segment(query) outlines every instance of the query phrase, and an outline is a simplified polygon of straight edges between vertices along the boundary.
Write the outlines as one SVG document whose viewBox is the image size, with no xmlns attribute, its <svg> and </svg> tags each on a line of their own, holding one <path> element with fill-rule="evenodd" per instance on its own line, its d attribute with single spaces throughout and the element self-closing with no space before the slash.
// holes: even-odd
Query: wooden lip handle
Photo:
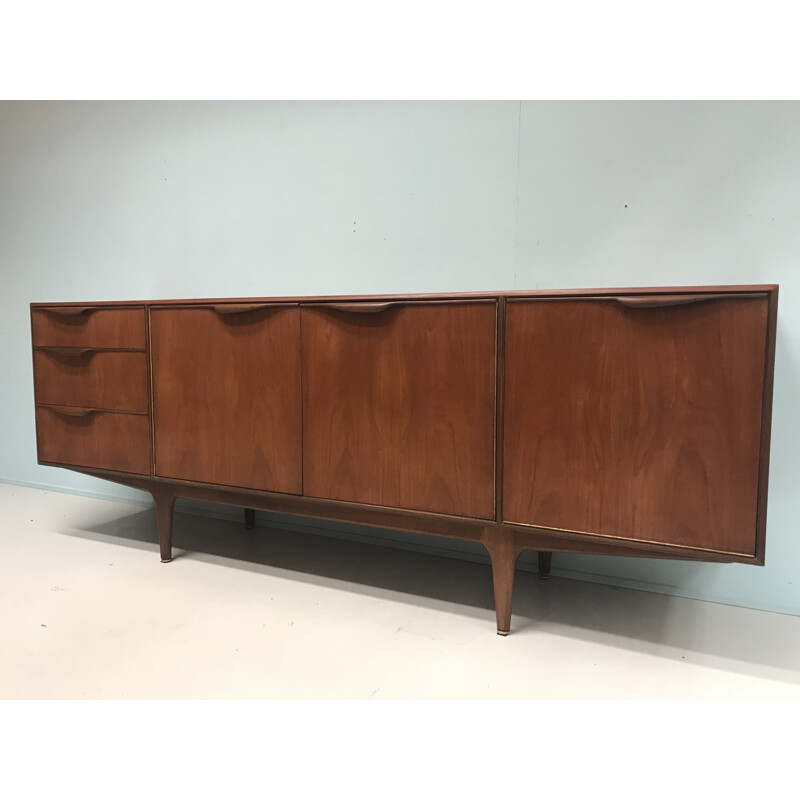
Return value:
<svg viewBox="0 0 800 800">
<path fill-rule="evenodd" d="M 760 298 L 765 295 L 755 293 L 719 293 L 715 294 L 688 294 L 625 296 L 618 296 L 609 298 L 627 307 L 634 308 L 653 308 L 675 306 L 724 299 L 747 299 Z"/>
<path fill-rule="evenodd" d="M 59 316 L 78 316 L 91 313 L 99 309 L 91 306 L 71 306 L 69 307 L 49 307 L 40 309 L 49 314 Z"/>
<path fill-rule="evenodd" d="M 346 302 L 344 303 L 331 303 L 307 304 L 306 307 L 324 311 L 336 311 L 348 313 L 369 314 L 380 313 L 394 307 L 403 304 L 399 302 Z"/>
<path fill-rule="evenodd" d="M 277 310 L 294 307 L 298 304 L 274 304 L 256 303 L 254 304 L 222 304 L 209 306 L 211 309 L 218 314 L 225 316 L 243 314 L 260 310 Z"/>
<path fill-rule="evenodd" d="M 84 418 L 99 412 L 99 409 L 74 409 L 63 407 L 44 406 L 47 410 L 57 415 L 80 418 Z"/>
<path fill-rule="evenodd" d="M 71 358 L 78 357 L 88 354 L 93 354 L 99 352 L 98 348 L 57 347 L 55 346 L 41 346 L 36 348 L 37 351 L 45 352 L 53 356 L 62 356 Z"/>
</svg>

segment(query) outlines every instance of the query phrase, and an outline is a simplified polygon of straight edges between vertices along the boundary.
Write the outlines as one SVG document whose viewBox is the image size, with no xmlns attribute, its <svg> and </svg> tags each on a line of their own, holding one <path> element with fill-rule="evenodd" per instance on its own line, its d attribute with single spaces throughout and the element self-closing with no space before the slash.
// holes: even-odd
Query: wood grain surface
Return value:
<svg viewBox="0 0 800 800">
<path fill-rule="evenodd" d="M 69 308 L 54 305 L 48 310 L 41 308 L 32 308 L 32 336 L 34 346 L 48 346 L 145 349 L 145 314 L 144 307 L 84 307 L 80 314 L 68 314 Z"/>
<path fill-rule="evenodd" d="M 298 307 L 256 308 L 232 314 L 221 314 L 209 307 L 152 310 L 150 318 L 154 410 L 156 475 L 219 484 L 292 493 L 302 492 L 302 473 L 299 328 L 300 314 Z"/>
<path fill-rule="evenodd" d="M 504 462 L 504 521 L 741 554 L 754 554 L 768 307 L 766 296 L 755 299 L 720 299 L 688 305 L 630 308 L 611 300 L 555 300 L 507 302 Z"/>
<path fill-rule="evenodd" d="M 36 411 L 38 458 L 42 461 L 144 474 L 150 474 L 150 431 L 148 415 L 91 410 L 87 409 L 38 407 Z"/>
<path fill-rule="evenodd" d="M 495 394 L 496 303 L 488 302 L 438 304 L 395 304 L 361 313 L 346 309 L 302 308 L 304 492 L 308 496 L 489 519 L 493 517 Z"/>
<path fill-rule="evenodd" d="M 57 405 L 90 407 L 102 409 L 148 412 L 148 398 L 147 360 L 145 352 L 105 351 L 91 350 L 74 354 L 53 349 L 34 351 L 34 376 L 37 403 Z"/>
</svg>

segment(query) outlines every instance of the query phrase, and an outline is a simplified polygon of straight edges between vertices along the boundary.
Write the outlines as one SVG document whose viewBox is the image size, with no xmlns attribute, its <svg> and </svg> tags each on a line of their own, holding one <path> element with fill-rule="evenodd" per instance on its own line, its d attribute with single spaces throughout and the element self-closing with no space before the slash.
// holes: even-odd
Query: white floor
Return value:
<svg viewBox="0 0 800 800">
<path fill-rule="evenodd" d="M 259 528 L 247 532 L 240 524 L 176 514 L 174 562 L 160 564 L 153 509 L 0 483 L 0 698 L 711 698 L 800 698 L 800 618 L 556 578 L 546 581 L 518 570 L 510 637 L 496 636 L 489 565 L 316 536 Z"/>
</svg>

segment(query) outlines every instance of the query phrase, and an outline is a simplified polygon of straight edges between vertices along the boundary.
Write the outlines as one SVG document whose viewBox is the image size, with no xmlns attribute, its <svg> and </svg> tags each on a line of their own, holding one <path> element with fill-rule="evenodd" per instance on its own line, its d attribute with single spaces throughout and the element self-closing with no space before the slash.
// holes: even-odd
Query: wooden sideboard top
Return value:
<svg viewBox="0 0 800 800">
<path fill-rule="evenodd" d="M 37 302 L 30 303 L 30 308 L 90 306 L 101 304 L 105 306 L 158 305 L 212 304 L 246 302 L 299 302 L 380 301 L 393 302 L 412 301 L 489 300 L 503 297 L 508 299 L 575 297 L 604 297 L 618 295 L 685 294 L 714 292 L 739 293 L 772 292 L 778 289 L 778 284 L 758 284 L 751 285 L 685 286 L 657 287 L 634 287 L 530 290 L 489 291 L 484 292 L 439 293 L 361 295 L 351 294 L 316 296 L 245 297 L 166 299 L 103 301 Z"/>
</svg>

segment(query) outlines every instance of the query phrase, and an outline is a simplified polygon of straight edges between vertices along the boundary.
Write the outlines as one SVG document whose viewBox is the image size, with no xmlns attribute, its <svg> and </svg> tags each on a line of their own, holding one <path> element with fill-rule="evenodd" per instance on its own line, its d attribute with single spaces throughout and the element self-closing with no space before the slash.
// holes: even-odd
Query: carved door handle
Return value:
<svg viewBox="0 0 800 800">
<path fill-rule="evenodd" d="M 401 303 L 395 302 L 346 302 L 342 303 L 332 303 L 304 304 L 306 307 L 324 311 L 326 310 L 346 313 L 365 314 L 375 314 L 383 312 L 391 308 L 401 305 Z"/>
<path fill-rule="evenodd" d="M 286 303 L 255 303 L 253 304 L 220 304 L 209 306 L 213 311 L 222 316 L 230 316 L 239 315 L 262 310 L 277 310 L 294 307 L 298 304 Z"/>
<path fill-rule="evenodd" d="M 692 304 L 702 302 L 726 299 L 749 299 L 765 297 L 757 293 L 710 293 L 708 294 L 635 295 L 613 297 L 609 298 L 624 306 L 632 308 L 656 308 Z"/>
</svg>

